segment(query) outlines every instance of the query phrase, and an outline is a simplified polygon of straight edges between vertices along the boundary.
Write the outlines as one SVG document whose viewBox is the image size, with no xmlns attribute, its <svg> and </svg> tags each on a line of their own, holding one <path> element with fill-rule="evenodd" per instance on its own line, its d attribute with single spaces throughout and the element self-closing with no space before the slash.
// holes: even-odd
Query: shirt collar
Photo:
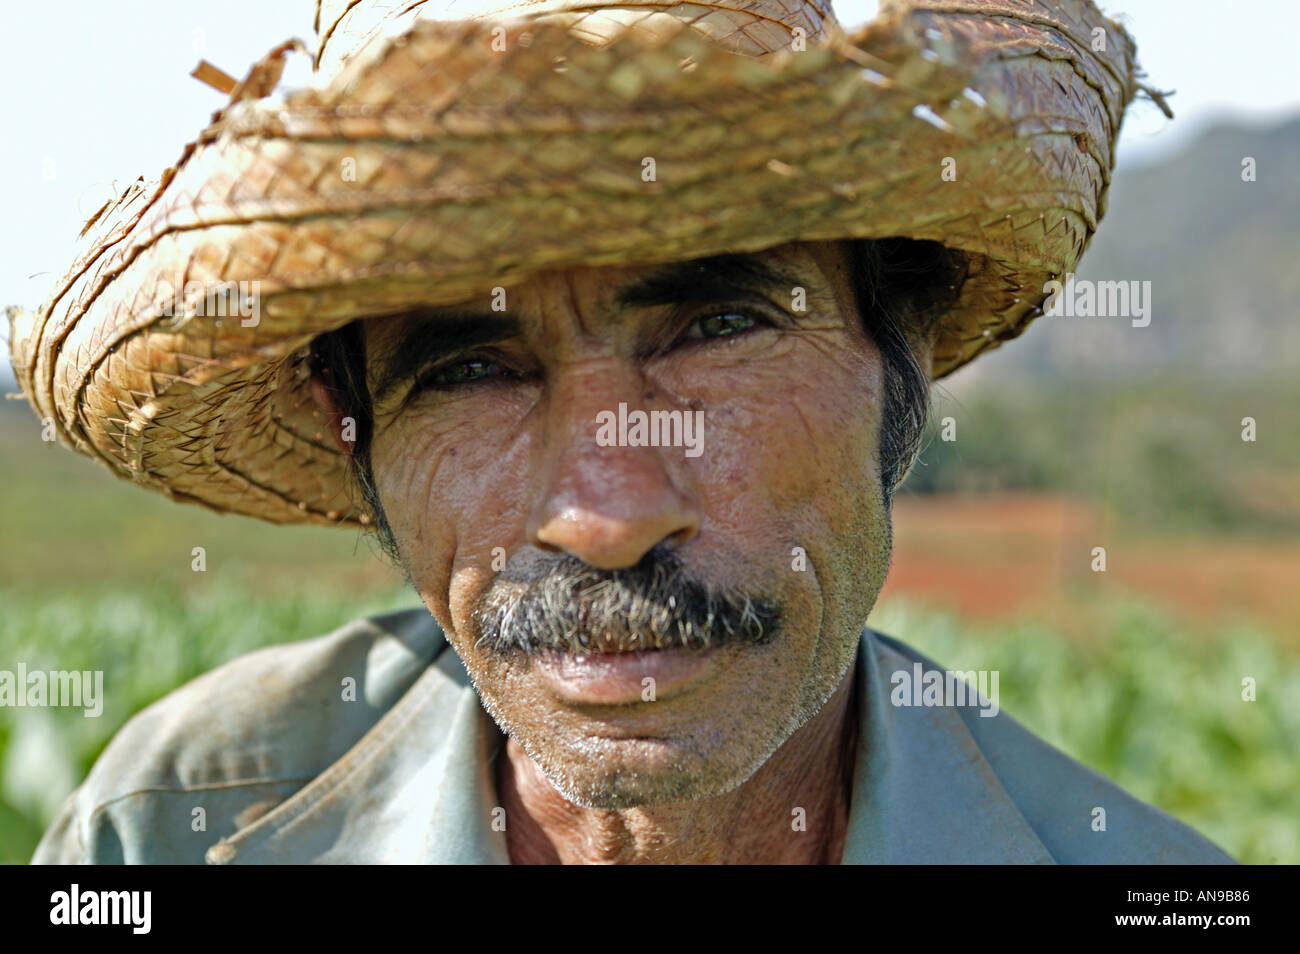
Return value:
<svg viewBox="0 0 1300 954">
<path fill-rule="evenodd" d="M 1001 784 L 955 707 L 899 707 L 891 704 L 891 673 L 901 669 L 911 672 L 916 661 L 931 670 L 939 667 L 910 649 L 867 628 L 862 635 L 857 664 L 859 734 L 848 830 L 842 864 L 996 864 L 1053 863 L 1052 858 Z"/>
</svg>

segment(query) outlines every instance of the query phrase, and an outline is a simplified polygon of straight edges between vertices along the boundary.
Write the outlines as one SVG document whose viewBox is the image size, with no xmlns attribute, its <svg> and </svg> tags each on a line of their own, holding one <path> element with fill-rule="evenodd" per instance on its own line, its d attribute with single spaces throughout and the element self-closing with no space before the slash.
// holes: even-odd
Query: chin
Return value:
<svg viewBox="0 0 1300 954">
<path fill-rule="evenodd" d="M 546 749 L 533 752 L 523 746 L 553 787 L 570 802 L 589 809 L 616 810 L 692 801 L 720 796 L 737 788 L 750 778 L 767 757 L 751 760 L 755 764 L 722 764 L 719 753 L 700 753 L 692 747 L 661 739 L 599 739 L 588 740 L 577 746 L 556 747 L 554 740 L 549 740 Z"/>
<path fill-rule="evenodd" d="M 751 779 L 790 735 L 778 726 L 767 732 L 742 732 L 740 738 L 717 729 L 711 732 L 613 738 L 599 733 L 598 723 L 585 727 L 569 727 L 557 732 L 555 725 L 509 732 L 556 790 L 569 801 L 581 807 L 611 811 L 719 797 L 733 791 Z"/>
</svg>

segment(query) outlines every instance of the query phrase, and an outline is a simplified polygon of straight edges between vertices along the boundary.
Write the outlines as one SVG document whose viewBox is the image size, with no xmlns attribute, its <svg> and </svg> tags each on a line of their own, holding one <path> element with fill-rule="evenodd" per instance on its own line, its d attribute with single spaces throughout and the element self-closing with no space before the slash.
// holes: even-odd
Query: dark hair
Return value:
<svg viewBox="0 0 1300 954">
<path fill-rule="evenodd" d="M 930 377 L 916 359 L 916 346 L 934 341 L 944 317 L 957 301 L 971 264 L 968 255 L 933 241 L 894 238 L 877 240 L 856 239 L 844 242 L 855 300 L 866 331 L 879 349 L 883 363 L 885 395 L 879 445 L 879 461 L 886 506 L 890 504 L 919 451 L 930 408 Z"/>
<path fill-rule="evenodd" d="M 919 450 L 930 407 L 929 377 L 916 358 L 916 346 L 933 338 L 944 316 L 958 298 L 970 262 L 966 255 L 929 240 L 893 239 L 852 239 L 844 242 L 856 304 L 865 329 L 880 351 L 884 372 L 884 398 L 879 455 L 882 486 L 887 507 Z M 330 390 L 342 416 L 355 420 L 355 436 L 348 471 L 353 490 L 371 514 L 381 550 L 397 565 L 396 543 L 375 487 L 370 455 L 373 432 L 373 409 L 366 381 L 365 349 L 360 319 L 317 337 L 311 344 L 312 371 Z"/>
</svg>

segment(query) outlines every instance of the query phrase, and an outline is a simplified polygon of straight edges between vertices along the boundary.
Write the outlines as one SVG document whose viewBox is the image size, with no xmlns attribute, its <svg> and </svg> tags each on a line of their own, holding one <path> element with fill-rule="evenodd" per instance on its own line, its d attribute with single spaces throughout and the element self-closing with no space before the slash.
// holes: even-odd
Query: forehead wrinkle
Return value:
<svg viewBox="0 0 1300 954">
<path fill-rule="evenodd" d="M 507 288 L 508 311 L 518 319 L 521 337 L 530 351 L 539 356 L 549 354 L 553 359 L 566 360 L 594 348 L 607 354 L 613 346 L 609 332 L 618 330 L 626 317 L 625 310 L 611 308 L 610 303 L 621 274 L 630 270 L 628 266 L 589 266 L 545 270 Z M 593 283 L 590 296 L 584 296 L 584 283 Z"/>
<path fill-rule="evenodd" d="M 564 353 L 568 342 L 600 343 L 604 333 L 618 330 L 622 313 L 609 307 L 610 295 L 607 288 L 616 285 L 619 273 L 626 270 L 625 266 L 558 269 L 539 276 L 534 287 L 537 300 L 536 326 L 542 339 L 539 345 Z M 584 287 L 592 287 L 594 291 L 589 300 L 584 294 Z"/>
</svg>

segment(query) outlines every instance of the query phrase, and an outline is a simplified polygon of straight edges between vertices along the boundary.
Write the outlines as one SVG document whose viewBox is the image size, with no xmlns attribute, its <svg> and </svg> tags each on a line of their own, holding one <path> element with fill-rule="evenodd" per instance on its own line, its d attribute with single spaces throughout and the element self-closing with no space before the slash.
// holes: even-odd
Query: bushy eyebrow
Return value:
<svg viewBox="0 0 1300 954">
<path fill-rule="evenodd" d="M 513 338 L 520 333 L 519 323 L 515 318 L 494 312 L 476 312 L 438 308 L 417 310 L 406 314 L 411 323 L 392 343 L 376 356 L 377 367 L 372 388 L 375 404 L 381 403 L 398 384 L 415 376 L 423 367 L 455 354 Z"/>
<path fill-rule="evenodd" d="M 795 287 L 805 284 L 799 275 L 776 268 L 755 255 L 744 253 L 729 253 L 692 260 L 669 263 L 638 279 L 620 291 L 615 300 L 620 308 L 629 308 L 679 304 L 704 304 L 724 300 L 740 292 L 758 293 L 782 290 L 788 293 Z"/>
<path fill-rule="evenodd" d="M 666 264 L 629 283 L 614 296 L 615 307 L 622 309 L 717 303 L 744 293 L 788 292 L 804 283 L 799 275 L 777 268 L 750 253 L 728 253 Z M 376 358 L 377 367 L 373 385 L 374 403 L 381 403 L 398 384 L 413 377 L 420 369 L 452 355 L 509 339 L 521 333 L 517 319 L 498 313 L 436 307 L 405 313 L 410 323 Z"/>
</svg>

